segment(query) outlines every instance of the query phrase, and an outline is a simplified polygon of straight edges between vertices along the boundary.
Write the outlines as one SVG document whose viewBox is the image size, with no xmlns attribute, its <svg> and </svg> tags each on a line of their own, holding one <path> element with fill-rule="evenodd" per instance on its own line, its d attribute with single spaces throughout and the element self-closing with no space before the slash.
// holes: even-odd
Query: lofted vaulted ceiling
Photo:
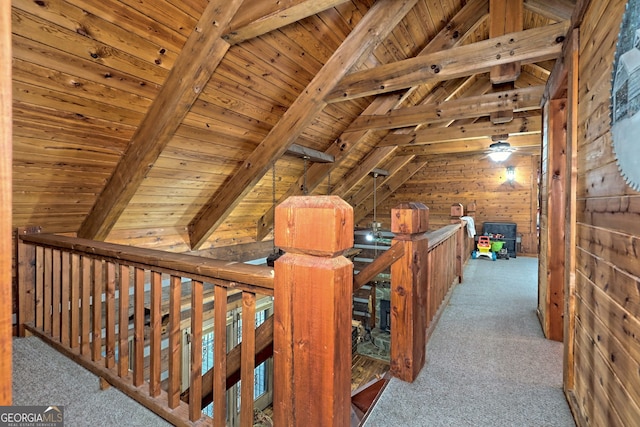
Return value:
<svg viewBox="0 0 640 427">
<path fill-rule="evenodd" d="M 379 201 L 399 187 L 438 154 L 484 155 L 491 141 L 507 137 L 519 155 L 539 154 L 543 91 L 569 28 L 575 1 L 569 0 L 349 0 L 65 0 L 13 0 L 14 226 L 42 225 L 46 231 L 76 233 L 82 237 L 182 251 L 258 241 L 270 238 L 274 202 L 296 194 L 335 194 L 352 203 L 357 222 L 373 209 L 372 189 L 362 183 L 375 167 L 390 172 L 380 183 Z"/>
</svg>

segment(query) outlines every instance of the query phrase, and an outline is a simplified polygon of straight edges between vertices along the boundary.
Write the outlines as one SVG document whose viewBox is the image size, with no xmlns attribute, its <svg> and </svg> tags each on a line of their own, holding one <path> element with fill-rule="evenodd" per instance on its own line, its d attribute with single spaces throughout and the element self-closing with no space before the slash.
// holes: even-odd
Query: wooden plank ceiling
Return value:
<svg viewBox="0 0 640 427">
<path fill-rule="evenodd" d="M 380 183 L 382 192 L 392 192 L 428 163 L 430 156 L 457 153 L 485 155 L 492 138 L 508 136 L 520 156 L 539 152 L 541 124 L 540 105 L 546 81 L 561 51 L 575 2 L 571 0 L 447 0 L 301 0 L 275 1 L 251 0 L 16 0 L 12 1 L 14 141 L 14 193 L 13 226 L 41 225 L 46 231 L 76 233 L 82 237 L 180 251 L 262 241 L 270 237 L 274 202 L 295 194 L 336 194 L 353 204 L 357 221 L 373 210 L 372 189 L 365 178 L 376 167 L 390 172 Z"/>
</svg>

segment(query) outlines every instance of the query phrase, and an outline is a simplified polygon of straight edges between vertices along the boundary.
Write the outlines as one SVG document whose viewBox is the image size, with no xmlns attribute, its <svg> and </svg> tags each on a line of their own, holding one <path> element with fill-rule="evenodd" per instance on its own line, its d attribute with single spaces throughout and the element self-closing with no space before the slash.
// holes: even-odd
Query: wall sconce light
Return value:
<svg viewBox="0 0 640 427">
<path fill-rule="evenodd" d="M 506 168 L 506 175 L 507 179 L 509 182 L 513 182 L 515 179 L 515 168 L 514 166 L 510 166 Z"/>
</svg>

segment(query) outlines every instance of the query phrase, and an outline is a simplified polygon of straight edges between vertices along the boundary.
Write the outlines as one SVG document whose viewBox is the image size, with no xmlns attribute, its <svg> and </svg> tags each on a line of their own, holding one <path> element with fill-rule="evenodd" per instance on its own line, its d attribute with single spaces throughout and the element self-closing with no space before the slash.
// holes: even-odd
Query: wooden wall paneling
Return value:
<svg viewBox="0 0 640 427">
<path fill-rule="evenodd" d="M 6 255 L 14 253 L 12 235 L 12 168 L 11 164 L 12 152 L 12 96 L 11 73 L 12 52 L 11 37 L 11 2 L 3 2 L 0 6 L 0 253 L 4 254 L 0 260 L 0 346 L 3 350 L 0 355 L 0 405 L 7 406 L 12 405 L 12 311 L 12 257 Z M 36 316 L 33 310 L 29 316 Z"/>
<path fill-rule="evenodd" d="M 192 32 L 167 80 L 147 112 L 131 140 L 139 143 L 131 143 L 116 167 L 111 178 L 102 191 L 88 216 L 84 220 L 78 232 L 79 236 L 104 240 L 145 177 L 150 167 L 154 163 L 177 129 L 188 111 L 226 53 L 230 46 L 219 38 L 221 29 L 231 19 L 241 2 L 235 0 L 224 8 L 218 8 L 218 2 L 211 2 L 202 16 L 199 23 L 200 30 Z M 187 74 L 190 78 L 182 79 Z"/>
<path fill-rule="evenodd" d="M 637 215 L 634 201 L 638 194 L 625 184 L 618 170 L 613 152 L 609 117 L 611 82 L 614 53 L 619 29 L 626 2 L 608 0 L 600 2 L 579 1 L 576 7 L 584 8 L 583 18 L 580 28 L 580 59 L 579 63 L 577 167 L 576 264 L 575 287 L 576 300 L 574 366 L 572 410 L 593 425 L 625 425 L 637 423 L 639 407 L 638 380 L 634 370 L 627 371 L 629 364 L 636 366 L 640 356 L 634 337 L 639 324 L 637 285 L 640 276 L 636 248 L 639 240 L 638 229 L 631 218 Z"/>
</svg>

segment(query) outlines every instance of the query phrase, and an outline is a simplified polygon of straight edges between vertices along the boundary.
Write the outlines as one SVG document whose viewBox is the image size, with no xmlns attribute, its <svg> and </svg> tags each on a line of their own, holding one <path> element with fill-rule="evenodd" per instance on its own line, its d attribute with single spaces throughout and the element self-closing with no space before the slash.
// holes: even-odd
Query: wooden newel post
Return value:
<svg viewBox="0 0 640 427">
<path fill-rule="evenodd" d="M 281 203 L 275 210 L 275 244 L 286 252 L 275 263 L 274 320 L 274 423 L 279 426 L 350 426 L 351 338 L 353 263 L 341 254 L 353 246 L 353 208 L 337 196 L 321 196 L 317 197 L 295 196 Z"/>
<path fill-rule="evenodd" d="M 413 382 L 424 365 L 426 358 L 426 339 L 428 300 L 428 251 L 429 243 L 425 233 L 428 229 L 429 209 L 421 203 L 402 203 L 391 211 L 391 231 L 396 235 L 391 245 L 399 244 L 404 246 L 404 256 L 391 265 L 391 350 L 390 358 L 391 371 L 394 376 L 405 381 Z"/>
<path fill-rule="evenodd" d="M 32 227 L 28 228 L 19 228 L 16 235 L 18 274 L 18 336 L 23 337 L 26 335 L 25 324 L 36 322 L 36 309 L 42 302 L 36 300 L 36 249 L 34 245 L 26 244 L 20 239 L 20 235 L 36 233 L 40 232 L 40 227 Z"/>
</svg>

